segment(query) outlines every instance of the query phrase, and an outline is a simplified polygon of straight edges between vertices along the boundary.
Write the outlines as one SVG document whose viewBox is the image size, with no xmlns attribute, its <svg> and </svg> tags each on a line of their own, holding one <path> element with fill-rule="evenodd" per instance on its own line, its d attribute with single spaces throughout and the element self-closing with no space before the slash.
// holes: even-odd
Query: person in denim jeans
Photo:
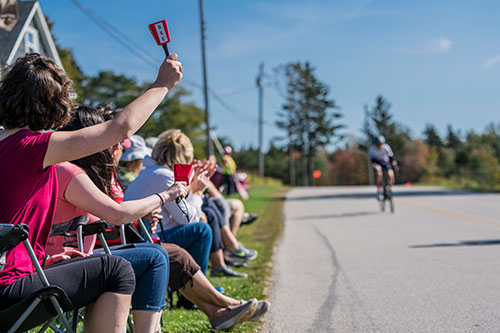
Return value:
<svg viewBox="0 0 500 333">
<path fill-rule="evenodd" d="M 136 277 L 136 288 L 132 298 L 132 309 L 134 313 L 138 311 L 155 311 L 159 312 L 166 307 L 165 298 L 167 292 L 168 284 L 164 282 L 169 280 L 169 257 L 167 252 L 159 245 L 147 243 L 134 244 L 134 248 L 118 250 L 113 250 L 112 254 L 123 258 L 131 264 Z M 137 317 L 135 313 L 134 317 Z"/>
<path fill-rule="evenodd" d="M 54 223 L 60 223 L 81 215 L 88 215 L 92 221 L 97 219 L 96 215 L 114 225 L 119 225 L 133 221 L 149 214 L 151 219 L 156 220 L 151 212 L 160 207 L 166 202 L 186 195 L 187 189 L 182 185 L 178 184 L 165 191 L 137 200 L 125 203 L 120 203 L 116 191 L 120 187 L 113 182 L 116 173 L 107 173 L 108 161 L 112 161 L 113 147 L 82 159 L 73 162 L 92 161 L 93 171 L 98 172 L 103 171 L 102 178 L 98 178 L 96 173 L 88 175 L 79 167 L 73 163 L 65 162 L 56 165 L 55 171 L 59 188 Z M 168 286 L 169 276 L 169 262 L 168 253 L 160 246 L 153 244 L 143 244 L 130 249 L 117 250 L 112 253 L 129 261 L 134 271 L 136 278 L 136 288 L 132 296 L 132 306 L 134 321 L 135 332 L 156 332 L 161 316 L 161 311 L 165 306 L 165 297 Z M 73 130 L 105 121 L 103 115 L 92 108 L 78 107 L 75 111 L 72 121 L 64 129 Z M 66 247 L 73 245 L 65 241 L 63 236 L 58 236 L 62 238 L 49 239 L 47 247 L 51 253 L 63 253 Z M 92 253 L 96 237 L 86 237 L 84 244 L 85 255 Z M 97 184 L 92 181 L 99 180 Z"/>
<path fill-rule="evenodd" d="M 176 244 L 188 251 L 199 266 L 204 274 L 206 274 L 208 266 L 208 262 L 212 241 L 212 231 L 209 225 L 203 222 L 191 223 L 169 229 L 164 232 L 165 238 L 162 231 L 157 232 L 155 236 L 161 239 L 163 242 Z"/>
</svg>

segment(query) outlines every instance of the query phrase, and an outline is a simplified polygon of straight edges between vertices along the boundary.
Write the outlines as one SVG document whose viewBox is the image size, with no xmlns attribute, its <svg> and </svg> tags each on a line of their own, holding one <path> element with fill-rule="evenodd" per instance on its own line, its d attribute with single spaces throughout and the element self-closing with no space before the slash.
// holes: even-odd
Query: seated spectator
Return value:
<svg viewBox="0 0 500 333">
<path fill-rule="evenodd" d="M 189 138 L 179 130 L 169 130 L 162 133 L 153 149 L 152 158 L 147 157 L 143 160 L 145 168 L 126 190 L 125 195 L 125 200 L 130 200 L 140 198 L 162 190 L 174 183 L 174 177 L 173 168 L 175 164 L 192 164 L 194 157 L 194 150 Z M 203 195 L 211 175 L 215 170 L 215 165 L 208 162 L 195 162 L 195 177 L 189 186 L 190 192 L 184 202 L 167 202 L 162 210 L 162 226 L 165 230 L 166 242 L 174 243 L 186 249 L 192 254 L 194 259 L 199 263 L 197 259 L 190 250 L 183 245 L 188 240 L 193 243 L 197 237 L 191 234 L 188 228 L 201 225 L 208 226 L 204 223 L 199 223 L 202 216 Z M 222 237 L 220 228 L 212 228 L 213 238 L 210 256 L 213 271 L 218 275 L 238 277 L 246 277 L 246 274 L 236 272 L 227 266 L 224 261 Z"/>
<path fill-rule="evenodd" d="M 247 225 L 252 223 L 258 218 L 258 214 L 254 213 L 249 213 L 245 212 L 244 204 L 241 200 L 234 198 L 226 198 L 221 194 L 211 180 L 207 188 L 207 193 L 209 197 L 213 198 L 213 201 L 217 206 L 224 216 L 224 219 L 229 223 L 231 231 L 235 237 L 241 225 Z"/>
<path fill-rule="evenodd" d="M 119 170 L 121 182 L 123 187 L 126 188 L 137 176 L 143 168 L 143 160 L 145 156 L 150 156 L 152 149 L 147 147 L 145 141 L 140 135 L 134 135 L 129 138 L 130 143 L 128 146 L 122 145 L 123 153 L 120 159 L 120 166 Z"/>
<path fill-rule="evenodd" d="M 84 326 L 85 332 L 124 332 L 132 294 L 135 288 L 135 279 L 130 264 L 120 257 L 112 256 L 94 256 L 89 258 L 73 249 L 64 254 L 50 257 L 45 257 L 45 247 L 52 224 L 58 194 L 55 164 L 76 159 L 96 153 L 132 135 L 148 118 L 170 89 L 174 87 L 181 78 L 181 64 L 177 61 L 177 55 L 171 55 L 161 66 L 155 84 L 124 109 L 120 116 L 108 122 L 71 132 L 56 132 L 46 131 L 59 128 L 67 123 L 71 116 L 72 108 L 70 97 L 73 90 L 72 83 L 63 71 L 53 61 L 37 54 L 29 54 L 17 60 L 0 82 L 0 123 L 5 129 L 0 131 L 0 188 L 9 190 L 0 191 L 1 206 L 0 215 L 1 223 L 19 224 L 24 223 L 30 228 L 29 239 L 50 283 L 65 291 L 73 305 L 77 307 L 87 306 Z M 30 258 L 22 246 L 18 246 L 7 253 L 5 268 L 0 273 L 0 308 L 5 308 L 42 288 Z M 65 261 L 52 267 L 55 262 Z"/>
<path fill-rule="evenodd" d="M 152 332 L 158 327 L 160 310 L 165 306 L 164 301 L 168 284 L 172 290 L 179 290 L 198 305 L 208 316 L 215 328 L 222 326 L 235 326 L 243 316 L 251 320 L 257 320 L 266 312 L 269 305 L 266 301 L 258 302 L 254 300 L 241 302 L 218 293 L 208 281 L 190 255 L 183 249 L 173 244 L 161 244 L 168 250 L 168 254 L 162 247 L 155 244 L 142 243 L 134 244 L 135 248 L 129 249 L 114 250 L 113 255 L 120 256 L 130 261 L 136 273 L 137 285 L 131 302 L 134 316 L 134 327 L 137 332 Z M 80 215 L 88 215 L 91 219 L 96 220 L 96 215 L 116 225 L 135 220 L 158 208 L 163 204 L 187 193 L 186 188 L 180 184 L 175 184 L 168 190 L 143 199 L 117 203 L 116 197 L 122 195 L 114 191 L 114 201 L 110 193 L 117 170 L 116 163 L 122 153 L 119 145 L 117 150 L 112 148 L 73 162 L 88 170 L 88 176 L 79 166 L 67 162 L 57 165 L 56 169 L 60 190 L 55 216 L 55 223 L 63 222 Z M 88 107 L 79 107 L 75 112 L 72 122 L 63 130 L 76 130 L 85 126 L 104 122 L 103 113 Z M 55 254 L 64 251 L 65 239 L 49 238 L 48 251 Z M 88 236 L 83 244 L 91 244 L 86 253 L 92 253 L 94 237 Z M 168 274 L 169 256 L 170 258 L 170 280 Z M 101 182 L 94 183 L 99 174 Z M 114 162 L 116 167 L 109 168 Z M 112 154 L 117 158 L 113 162 Z"/>
</svg>

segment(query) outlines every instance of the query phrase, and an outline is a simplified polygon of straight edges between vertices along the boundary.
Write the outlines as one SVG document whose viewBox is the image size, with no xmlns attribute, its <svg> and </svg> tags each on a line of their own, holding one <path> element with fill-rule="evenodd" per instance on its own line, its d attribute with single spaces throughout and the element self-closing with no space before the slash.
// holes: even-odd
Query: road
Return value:
<svg viewBox="0 0 500 333">
<path fill-rule="evenodd" d="M 264 332 L 500 332 L 500 195 L 447 190 L 428 187 L 399 187 L 395 189 L 395 214 L 380 212 L 371 187 L 317 187 L 313 188 L 297 188 L 290 191 L 285 202 L 285 230 L 275 252 L 272 281 L 270 288 L 272 308 L 266 319 Z"/>
</svg>

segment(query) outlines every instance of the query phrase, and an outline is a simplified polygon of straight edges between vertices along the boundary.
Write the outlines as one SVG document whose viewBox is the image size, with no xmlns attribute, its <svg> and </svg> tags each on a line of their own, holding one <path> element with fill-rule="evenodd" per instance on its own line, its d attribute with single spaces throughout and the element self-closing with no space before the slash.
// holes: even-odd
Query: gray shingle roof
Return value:
<svg viewBox="0 0 500 333">
<path fill-rule="evenodd" d="M 0 68 L 5 66 L 8 58 L 21 31 L 23 26 L 29 15 L 36 1 L 19 1 L 18 4 L 19 16 L 18 20 L 16 24 L 10 32 L 0 29 Z"/>
</svg>

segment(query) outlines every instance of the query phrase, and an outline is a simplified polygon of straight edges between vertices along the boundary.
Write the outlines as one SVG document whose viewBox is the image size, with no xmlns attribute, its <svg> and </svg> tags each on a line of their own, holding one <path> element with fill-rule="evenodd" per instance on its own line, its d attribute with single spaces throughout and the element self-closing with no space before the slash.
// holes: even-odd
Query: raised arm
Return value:
<svg viewBox="0 0 500 333">
<path fill-rule="evenodd" d="M 118 204 L 97 188 L 91 180 L 84 172 L 75 176 L 68 185 L 64 194 L 64 198 L 73 205 L 114 225 L 119 225 L 132 222 L 146 215 L 161 206 L 162 202 L 157 195 L 152 195 L 142 199 L 128 201 Z M 180 196 L 185 196 L 187 193 L 187 188 L 180 184 L 175 184 L 167 190 L 159 193 L 162 197 L 165 203 L 174 200 Z"/>
<path fill-rule="evenodd" d="M 173 88 L 182 78 L 182 68 L 181 64 L 177 59 L 177 55 L 172 54 L 164 61 L 159 70 L 156 81 L 141 95 L 127 106 L 111 120 L 97 125 L 84 128 L 75 131 L 65 132 L 56 132 L 52 134 L 44 160 L 44 168 L 57 163 L 65 161 L 70 161 L 90 155 L 107 148 L 133 135 L 145 122 L 161 102 L 169 90 Z"/>
</svg>

